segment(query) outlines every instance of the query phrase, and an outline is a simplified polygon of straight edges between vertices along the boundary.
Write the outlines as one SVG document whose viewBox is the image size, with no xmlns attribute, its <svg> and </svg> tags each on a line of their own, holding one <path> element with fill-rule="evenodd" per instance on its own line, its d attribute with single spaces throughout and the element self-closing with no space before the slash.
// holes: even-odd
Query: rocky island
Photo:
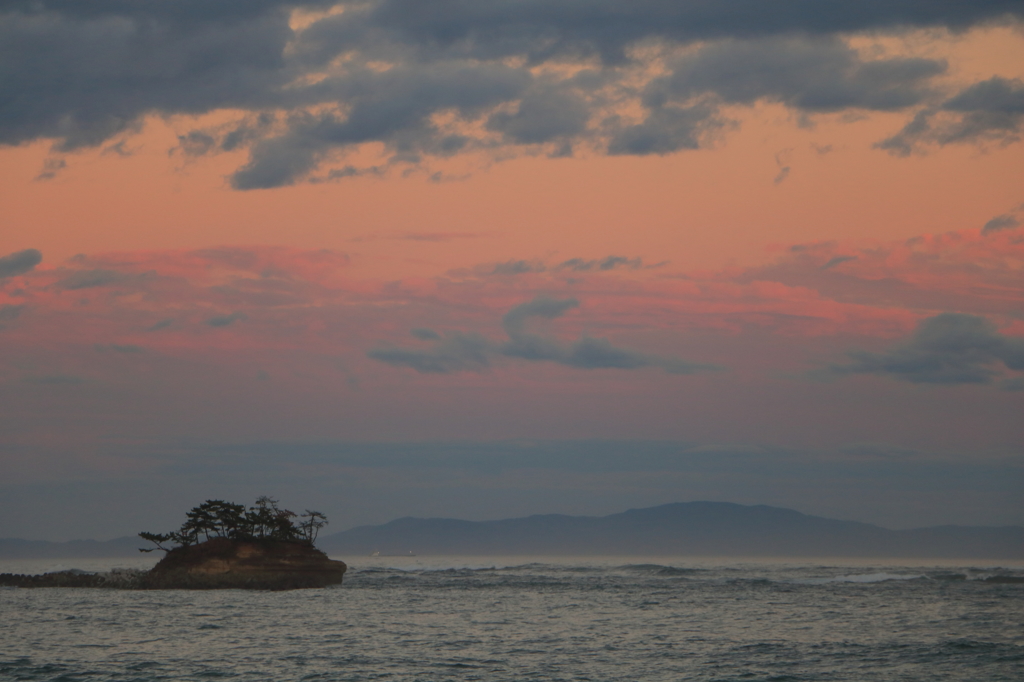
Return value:
<svg viewBox="0 0 1024 682">
<path fill-rule="evenodd" d="M 73 571 L 35 575 L 0 574 L 0 585 L 23 587 L 96 587 L 130 589 L 242 589 L 279 590 L 323 587 L 341 583 L 347 567 L 344 562 L 333 560 L 314 546 L 317 533 L 328 521 L 322 513 L 308 510 L 301 516 L 277 506 L 277 501 L 269 497 L 261 497 L 247 511 L 244 506 L 219 500 L 210 500 L 188 512 L 186 521 L 178 531 L 164 534 L 140 533 L 140 537 L 156 545 L 139 551 L 163 551 L 167 554 L 149 571 L 118 571 L 96 574 Z"/>
</svg>

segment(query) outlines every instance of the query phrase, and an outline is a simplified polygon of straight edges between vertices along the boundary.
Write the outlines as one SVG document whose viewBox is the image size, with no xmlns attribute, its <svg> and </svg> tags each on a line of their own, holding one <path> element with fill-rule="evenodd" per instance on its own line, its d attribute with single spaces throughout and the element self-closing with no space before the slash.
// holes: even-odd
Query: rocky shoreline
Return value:
<svg viewBox="0 0 1024 682">
<path fill-rule="evenodd" d="M 29 588 L 64 587 L 149 590 L 154 589 L 226 589 L 281 590 L 315 588 L 341 584 L 347 565 L 343 562 L 331 559 L 311 544 L 303 542 L 264 540 L 238 540 L 216 538 L 199 544 L 172 549 L 153 569 L 146 571 L 123 569 L 100 573 L 65 571 L 36 575 L 0 574 L 0 586 Z"/>
</svg>

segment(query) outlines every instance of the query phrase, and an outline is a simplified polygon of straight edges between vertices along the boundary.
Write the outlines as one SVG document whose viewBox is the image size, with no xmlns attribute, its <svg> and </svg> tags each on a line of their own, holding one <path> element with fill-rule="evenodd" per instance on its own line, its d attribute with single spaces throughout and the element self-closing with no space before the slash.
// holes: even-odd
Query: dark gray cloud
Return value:
<svg viewBox="0 0 1024 682">
<path fill-rule="evenodd" d="M 426 350 L 392 347 L 383 347 L 368 351 L 368 357 L 394 366 L 409 367 L 421 373 L 437 373 L 444 374 L 462 371 L 479 371 L 489 367 L 492 348 L 491 342 L 481 335 L 455 332 L 438 339 L 432 347 Z"/>
<path fill-rule="evenodd" d="M 960 143 L 975 143 L 989 141 L 1004 144 L 1018 141 L 1024 121 L 1024 81 L 995 77 L 969 86 L 940 105 L 922 110 L 897 134 L 875 145 L 897 155 L 905 156 L 930 144 L 944 145 Z"/>
<path fill-rule="evenodd" d="M 345 11 L 324 16 L 298 32 L 289 25 L 294 8 L 325 8 L 336 3 L 325 0 L 128 1 L 8 0 L 0 3 L 0 145 L 52 138 L 57 154 L 100 145 L 121 153 L 131 153 L 122 138 L 138 130 L 145 115 L 197 115 L 219 110 L 244 111 L 241 122 L 217 130 L 193 130 L 180 136 L 179 149 L 191 157 L 249 147 L 250 159 L 230 179 L 236 189 L 256 189 L 379 173 L 394 164 L 422 164 L 425 159 L 502 146 L 547 145 L 549 155 L 568 155 L 579 142 L 616 154 L 664 154 L 701 147 L 706 136 L 728 124 L 718 113 L 720 104 L 774 101 L 810 113 L 855 108 L 890 111 L 918 105 L 933 94 L 932 81 L 946 66 L 929 59 L 862 59 L 835 35 L 930 26 L 960 30 L 985 22 L 1018 21 L 1024 14 L 1020 1 L 964 2 L 900 0 L 832 4 L 811 0 L 705 2 L 694 0 L 507 0 L 503 2 L 372 0 L 341 2 Z M 993 79 L 944 102 L 944 111 L 960 116 L 961 128 L 944 134 L 966 140 L 997 135 L 1006 140 L 1019 127 L 1018 84 Z M 628 48 L 640 42 L 704 46 L 669 64 L 670 74 L 645 87 L 634 84 L 620 67 L 640 64 Z M 388 159 L 383 165 L 330 167 L 336 157 L 364 142 L 383 143 Z M 565 77 L 530 70 L 540 64 L 584 59 L 592 66 Z M 608 109 L 642 96 L 644 112 L 638 120 L 617 119 Z M 476 123 L 487 135 L 475 137 L 438 120 L 454 113 L 461 121 Z M 53 157 L 39 177 L 52 177 L 66 162 Z"/>
<path fill-rule="evenodd" d="M 57 286 L 68 290 L 76 290 L 106 286 L 135 278 L 135 276 L 112 270 L 102 269 L 78 270 L 58 281 Z"/>
<path fill-rule="evenodd" d="M 945 62 L 925 59 L 893 58 L 865 62 L 846 42 L 834 37 L 774 37 L 755 41 L 731 40 L 713 44 L 680 59 L 672 67 L 672 74 L 656 80 L 648 86 L 644 100 L 651 106 L 659 106 L 668 100 L 688 100 L 701 94 L 713 94 L 726 103 L 751 104 L 759 100 L 778 101 L 806 112 L 827 112 L 855 108 L 887 111 L 900 109 L 920 103 L 932 92 L 928 84 L 930 79 L 946 70 Z"/>
<path fill-rule="evenodd" d="M 857 260 L 857 256 L 849 255 L 843 256 L 836 256 L 830 259 L 824 264 L 821 266 L 821 270 L 827 270 L 845 262 Z"/>
<path fill-rule="evenodd" d="M 511 260 L 496 264 L 489 270 L 488 274 L 509 275 L 515 275 L 536 272 L 543 272 L 547 269 L 544 263 L 539 261 L 515 260 Z"/>
<path fill-rule="evenodd" d="M 1012 214 L 1003 214 L 993 218 L 986 222 L 981 231 L 982 235 L 987 235 L 999 231 L 1016 228 L 1022 223 Z"/>
<path fill-rule="evenodd" d="M 468 143 L 468 137 L 441 132 L 431 119 L 436 112 L 453 110 L 465 117 L 473 117 L 492 107 L 516 99 L 531 81 L 527 71 L 497 64 L 432 63 L 404 65 L 379 73 L 369 68 L 349 71 L 345 78 L 330 82 L 331 98 L 347 104 L 345 115 L 332 112 L 317 114 L 296 113 L 289 117 L 287 133 L 258 141 L 252 149 L 250 162 L 232 175 L 232 185 L 237 189 L 269 188 L 293 183 L 313 170 L 332 151 L 366 142 L 383 141 L 393 150 L 395 161 L 417 162 L 422 154 L 445 156 L 462 151 Z"/>
<path fill-rule="evenodd" d="M 30 271 L 41 262 L 42 258 L 41 252 L 35 249 L 28 249 L 19 251 L 0 258 L 0 279 L 26 273 Z"/>
<path fill-rule="evenodd" d="M 206 324 L 213 327 L 224 327 L 229 326 L 238 321 L 246 319 L 246 316 L 242 313 L 231 313 L 233 314 L 215 316 L 204 320 Z"/>
<path fill-rule="evenodd" d="M 629 258 L 621 256 L 609 256 L 605 258 L 597 260 L 587 260 L 579 258 L 575 258 L 567 260 L 559 264 L 556 269 L 563 270 L 568 270 L 577 272 L 594 271 L 592 270 L 603 271 L 613 270 L 619 268 L 634 269 L 639 269 L 643 267 L 642 259 L 638 257 L 636 258 Z"/>
<path fill-rule="evenodd" d="M 525 93 L 519 103 L 515 113 L 498 112 L 491 116 L 486 124 L 489 129 L 503 133 L 510 141 L 520 144 L 543 143 L 562 138 L 572 138 L 583 132 L 590 117 L 588 103 L 578 95 L 553 86 L 540 87 Z"/>
<path fill-rule="evenodd" d="M 579 303 L 575 298 L 553 299 L 545 297 L 540 297 L 515 307 L 504 316 L 502 322 L 509 341 L 500 347 L 501 355 L 535 361 L 539 360 L 552 361 L 567 364 L 569 354 L 556 338 L 527 331 L 527 323 L 534 318 L 550 320 L 560 317 L 568 310 L 578 307 Z"/>
<path fill-rule="evenodd" d="M 663 155 L 683 150 L 698 149 L 706 135 L 727 125 L 727 121 L 718 116 L 718 107 L 707 103 L 699 103 L 689 106 L 658 106 L 650 110 L 643 122 L 630 125 L 614 125 L 608 144 L 607 150 L 610 155 L 645 155 L 654 154 Z"/>
<path fill-rule="evenodd" d="M 965 3 L 949 0 L 923 3 L 910 0 L 868 0 L 857 3 L 787 0 L 771 3 L 749 0 L 714 2 L 670 0 L 519 0 L 483 3 L 466 0 L 441 0 L 427 4 L 416 0 L 354 0 L 343 4 L 362 11 L 337 20 L 336 33 L 361 31 L 378 40 L 381 35 L 398 36 L 402 42 L 426 49 L 461 53 L 486 58 L 525 54 L 534 62 L 560 55 L 597 56 L 612 63 L 626 59 L 625 48 L 639 40 L 655 38 L 683 43 L 732 37 L 751 38 L 782 34 L 827 34 L 879 29 L 939 26 L 960 29 L 1006 16 L 1020 17 L 1024 11 L 1012 0 Z"/>
<path fill-rule="evenodd" d="M 671 373 L 685 374 L 722 369 L 717 366 L 687 362 L 677 358 L 657 356 L 615 346 L 606 339 L 584 336 L 567 345 L 553 337 L 530 330 L 531 320 L 554 320 L 580 304 L 575 298 L 555 299 L 541 296 L 511 309 L 501 320 L 509 341 L 496 343 L 478 334 L 457 332 L 441 335 L 431 330 L 413 330 L 413 335 L 422 340 L 431 340 L 435 343 L 428 349 L 386 346 L 369 351 L 367 356 L 394 366 L 410 367 L 421 373 L 450 373 L 462 371 L 482 371 L 490 366 L 493 356 L 532 361 L 547 361 L 579 369 L 634 369 L 654 366 Z"/>
<path fill-rule="evenodd" d="M 645 267 L 650 268 L 660 267 L 666 263 L 661 263 L 645 266 L 642 259 L 638 257 L 631 258 L 623 256 L 611 255 L 600 259 L 571 258 L 550 266 L 541 260 L 511 260 L 499 263 L 483 265 L 475 269 L 476 273 L 483 275 L 514 275 L 552 271 L 557 272 L 565 271 L 574 273 L 579 272 L 605 272 L 620 269 L 638 270 Z"/>
<path fill-rule="evenodd" d="M 994 77 L 988 80 L 970 86 L 943 104 L 943 110 L 960 114 L 961 118 L 951 129 L 943 133 L 940 142 L 946 144 L 953 142 L 970 141 L 985 137 L 1004 140 L 1011 139 L 1016 140 L 1024 117 L 1024 81 Z"/>
<path fill-rule="evenodd" d="M 759 101 L 778 102 L 805 113 L 822 113 L 853 109 L 885 111 L 899 110 L 921 104 L 936 94 L 930 81 L 947 70 L 946 63 L 940 60 L 897 58 L 866 61 L 846 43 L 835 37 L 779 36 L 753 40 L 726 40 L 709 44 L 668 64 L 669 74 L 655 79 L 644 88 L 641 99 L 648 111 L 644 122 L 614 127 L 608 147 L 610 154 L 664 154 L 701 147 L 705 137 L 729 125 L 718 112 L 721 104 L 752 105 Z M 784 168 L 776 178 L 777 185 L 789 174 Z"/>
<path fill-rule="evenodd" d="M 193 156 L 201 156 L 208 153 L 215 148 L 217 141 L 212 135 L 199 130 L 193 130 L 186 134 L 178 136 L 179 147 L 186 155 Z"/>
<path fill-rule="evenodd" d="M 60 171 L 67 167 L 66 161 L 61 158 L 49 158 L 44 161 L 42 169 L 35 179 L 38 181 L 50 180 L 56 177 Z"/>
<path fill-rule="evenodd" d="M 511 337 L 522 334 L 527 321 L 531 318 L 554 319 L 560 317 L 567 311 L 579 306 L 579 302 L 576 298 L 556 299 L 540 296 L 528 302 L 518 305 L 505 314 L 502 321 L 505 331 Z"/>
<path fill-rule="evenodd" d="M 853 351 L 847 354 L 851 360 L 848 364 L 832 366 L 829 371 L 838 375 L 861 374 L 877 374 L 915 383 L 942 384 L 991 384 L 1003 374 L 1001 367 L 1014 371 L 1024 371 L 1024 339 L 999 334 L 994 324 L 982 317 L 957 313 L 944 313 L 922 321 L 909 340 L 884 353 Z"/>
</svg>

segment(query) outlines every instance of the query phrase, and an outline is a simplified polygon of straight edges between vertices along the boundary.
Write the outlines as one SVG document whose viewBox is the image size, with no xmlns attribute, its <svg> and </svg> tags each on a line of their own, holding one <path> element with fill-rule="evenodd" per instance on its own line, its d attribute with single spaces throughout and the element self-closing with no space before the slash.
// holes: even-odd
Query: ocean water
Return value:
<svg viewBox="0 0 1024 682">
<path fill-rule="evenodd" d="M 744 680 L 937 680 L 1024 681 L 1024 585 L 985 582 L 986 576 L 1024 576 L 1024 565 L 896 565 L 839 560 L 798 563 L 676 558 L 345 558 L 351 566 L 344 585 L 333 588 L 272 593 L 237 591 L 140 591 L 0 588 L 0 679 L 69 681 L 242 680 Z M 0 572 L 36 572 L 73 568 L 92 570 L 149 565 L 139 561 L 0 562 Z"/>
</svg>

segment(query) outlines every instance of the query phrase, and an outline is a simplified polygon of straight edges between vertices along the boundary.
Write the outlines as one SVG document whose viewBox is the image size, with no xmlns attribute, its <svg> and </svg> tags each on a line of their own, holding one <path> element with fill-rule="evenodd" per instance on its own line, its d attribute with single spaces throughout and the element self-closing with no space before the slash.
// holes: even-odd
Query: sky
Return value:
<svg viewBox="0 0 1024 682">
<path fill-rule="evenodd" d="M 408 515 L 489 519 L 545 513 L 600 515 L 670 502 L 704 500 L 771 505 L 891 527 L 1024 524 L 1024 7 L 1013 1 L 628 0 L 394 0 L 283 2 L 276 0 L 3 0 L 0 14 L 0 538 L 103 539 L 176 527 L 186 509 L 212 497 L 247 502 L 268 493 L 290 509 L 326 512 L 333 531 Z"/>
</svg>

